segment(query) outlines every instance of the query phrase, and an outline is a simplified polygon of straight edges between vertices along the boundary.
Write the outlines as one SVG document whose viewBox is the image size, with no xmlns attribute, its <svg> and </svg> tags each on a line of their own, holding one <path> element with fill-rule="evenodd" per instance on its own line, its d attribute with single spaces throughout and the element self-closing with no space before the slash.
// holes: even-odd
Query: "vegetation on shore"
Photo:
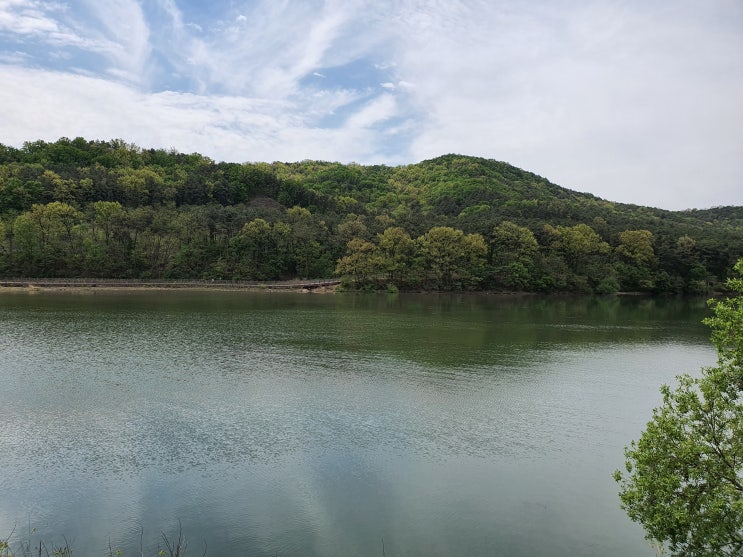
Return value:
<svg viewBox="0 0 743 557">
<path fill-rule="evenodd" d="M 33 141 L 18 149 L 0 144 L 0 276 L 247 280 L 265 281 L 340 276 L 348 288 L 597 292 L 705 293 L 722 285 L 731 266 L 743 253 L 743 206 L 675 212 L 611 202 L 563 188 L 539 176 L 498 161 L 452 154 L 402 167 L 348 165 L 315 161 L 292 163 L 217 163 L 201 155 L 140 148 L 122 141 L 93 141 L 63 138 L 55 142 Z"/>
<path fill-rule="evenodd" d="M 53 543 L 47 544 L 42 538 L 37 536 L 36 528 L 32 529 L 29 524 L 28 534 L 22 539 L 13 544 L 12 540 L 15 528 L 6 539 L 0 539 L 0 557 L 74 557 L 73 546 L 65 537 L 64 542 L 58 545 Z M 162 547 L 158 542 L 153 551 L 154 557 L 180 557 L 187 553 L 189 546 L 179 521 L 177 536 L 168 537 L 166 533 L 161 534 Z M 108 548 L 104 554 L 110 557 L 121 557 L 126 553 L 120 548 L 114 548 L 109 540 Z M 139 545 L 136 552 L 141 557 L 145 556 L 144 541 L 144 529 L 140 534 Z M 204 541 L 202 557 L 207 554 L 207 546 Z"/>
</svg>

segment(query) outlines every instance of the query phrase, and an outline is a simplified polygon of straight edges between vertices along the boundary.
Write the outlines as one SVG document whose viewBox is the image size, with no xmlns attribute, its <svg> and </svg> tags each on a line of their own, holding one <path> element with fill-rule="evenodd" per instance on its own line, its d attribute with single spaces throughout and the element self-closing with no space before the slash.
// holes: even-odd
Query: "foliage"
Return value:
<svg viewBox="0 0 743 557">
<path fill-rule="evenodd" d="M 494 228 L 491 237 L 491 262 L 493 266 L 493 286 L 509 288 L 515 290 L 531 290 L 534 272 L 539 254 L 539 245 L 532 231 L 525 227 L 519 226 L 509 221 L 504 221 Z"/>
<path fill-rule="evenodd" d="M 17 148 L 0 146 L 0 276 L 148 278 L 216 278 L 232 280 L 267 280 L 327 276 L 336 271 L 356 287 L 445 288 L 610 292 L 618 289 L 665 293 L 701 293 L 716 289 L 735 260 L 743 255 L 743 210 L 734 207 L 678 212 L 613 203 L 563 188 L 541 177 L 498 161 L 450 154 L 416 164 L 396 167 L 349 165 L 319 161 L 288 163 L 216 163 L 201 154 L 139 148 L 122 140 L 102 141 L 62 138 L 55 142 L 34 141 Z M 466 257 L 452 264 L 453 253 L 435 247 L 435 229 L 453 229 L 455 242 L 482 237 L 486 256 Z M 371 266 L 368 270 L 346 265 L 348 256 Z M 361 254 L 355 239 L 369 242 Z"/>
<path fill-rule="evenodd" d="M 465 235 L 461 230 L 457 230 L 450 227 L 434 227 L 417 240 L 423 269 L 427 280 L 435 289 L 446 290 L 470 288 L 478 282 L 487 251 L 486 245 L 482 236 L 478 234 Z"/>
<path fill-rule="evenodd" d="M 717 366 L 703 370 L 701 377 L 680 376 L 677 388 L 662 387 L 663 404 L 654 410 L 653 417 L 641 437 L 626 450 L 626 473 L 616 472 L 615 479 L 619 482 L 622 505 L 631 519 L 644 525 L 648 538 L 668 546 L 673 555 L 716 557 L 743 554 L 743 278 L 743 258 L 734 266 L 739 277 L 728 280 L 728 286 L 739 294 L 735 297 L 711 303 L 715 316 L 704 320 L 712 329 L 712 340 L 718 352 Z"/>
</svg>

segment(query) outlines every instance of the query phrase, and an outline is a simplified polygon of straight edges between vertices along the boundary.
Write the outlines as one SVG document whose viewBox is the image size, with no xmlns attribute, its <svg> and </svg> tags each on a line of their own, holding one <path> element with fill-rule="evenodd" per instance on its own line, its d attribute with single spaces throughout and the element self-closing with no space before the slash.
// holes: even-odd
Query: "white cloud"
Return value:
<svg viewBox="0 0 743 557">
<path fill-rule="evenodd" d="M 78 35 L 58 18 L 62 10 L 59 5 L 46 2 L 15 0 L 7 0 L 0 4 L 0 35 L 4 35 L 24 39 L 37 39 L 47 43 L 59 46 L 69 45 L 74 46 L 84 45 L 90 42 Z"/>
<path fill-rule="evenodd" d="M 52 19 L 45 15 L 38 2 L 27 2 L 19 0 L 6 0 L 0 3 L 0 30 L 22 35 L 29 35 L 56 32 L 58 29 L 57 23 Z"/>
<path fill-rule="evenodd" d="M 366 104 L 363 108 L 352 115 L 346 123 L 346 127 L 350 129 L 365 128 L 371 127 L 395 116 L 397 109 L 396 100 L 390 95 L 383 95 Z"/>
<path fill-rule="evenodd" d="M 27 53 L 21 52 L 16 51 L 14 52 L 4 53 L 0 54 L 0 64 L 22 65 L 23 64 L 28 63 L 30 57 Z"/>
<path fill-rule="evenodd" d="M 305 158 L 346 161 L 355 160 L 379 162 L 377 152 L 380 141 L 375 131 L 365 128 L 390 113 L 386 102 L 374 103 L 366 108 L 356 125 L 337 129 L 320 129 L 307 125 L 307 116 L 289 102 L 229 96 L 218 97 L 168 92 L 152 94 L 142 93 L 131 87 L 92 77 L 0 66 L 0 73 L 8 78 L 8 86 L 0 88 L 0 103 L 16 107 L 6 115 L 3 143 L 17 145 L 29 140 L 42 139 L 53 141 L 62 136 L 70 137 L 81 136 L 91 139 L 123 138 L 144 147 L 173 147 L 186 152 L 200 152 L 217 160 L 241 161 L 254 160 L 300 160 Z M 37 91 L 32 97 L 23 93 L 30 90 Z"/>
<path fill-rule="evenodd" d="M 106 57 L 111 65 L 106 69 L 111 74 L 137 83 L 145 72 L 145 66 L 150 53 L 148 41 L 149 31 L 139 4 L 134 0 L 86 0 L 82 3 L 88 7 L 84 14 L 70 13 L 65 5 L 51 2 L 9 0 L 0 5 L 0 30 L 8 36 L 23 40 L 32 39 L 57 48 L 74 48 Z M 65 54 L 53 50 L 48 53 L 50 57 L 64 58 Z"/>
<path fill-rule="evenodd" d="M 479 13 L 462 37 L 444 31 L 467 17 L 457 5 L 452 15 L 441 13 L 442 24 L 429 14 L 407 20 L 403 53 L 399 60 L 399 73 L 417 84 L 408 94 L 429 117 L 412 145 L 412 158 L 418 160 L 450 151 L 498 158 L 539 173 L 569 188 L 592 192 L 608 199 L 680 208 L 713 203 L 742 203 L 738 185 L 743 175 L 743 164 L 731 152 L 743 150 L 742 57 L 743 43 L 740 33 L 721 34 L 719 28 L 698 25 L 695 10 L 654 10 L 608 4 L 579 6 L 542 4 L 515 14 L 495 8 Z M 671 187 L 682 188 L 672 197 L 663 193 Z M 742 10 L 734 10 L 743 24 Z"/>
<path fill-rule="evenodd" d="M 743 5 L 735 0 L 716 0 L 704 5 L 688 0 L 667 4 L 564 0 L 530 2 L 470 0 L 347 0 L 230 2 L 230 8 L 206 18 L 195 16 L 183 0 L 84 0 L 70 4 L 25 0 L 0 0 L 0 72 L 2 105 L 15 107 L 4 120 L 1 142 L 15 144 L 41 137 L 119 137 L 144 145 L 202 152 L 218 160 L 295 160 L 317 158 L 345 161 L 402 163 L 454 152 L 503 159 L 568 187 L 615 200 L 677 208 L 742 203 L 743 138 Z M 347 66 L 355 73 L 369 68 L 367 81 L 338 80 L 338 68 Z M 45 53 L 55 72 L 28 69 Z M 79 53 L 95 55 L 99 65 L 87 65 Z"/>
<path fill-rule="evenodd" d="M 95 25 L 87 25 L 86 30 L 98 38 L 101 53 L 109 57 L 114 65 L 113 73 L 124 76 L 133 82 L 139 82 L 146 72 L 146 67 L 150 53 L 149 28 L 139 3 L 134 0 L 83 0 L 88 8 L 88 12 L 96 18 Z"/>
</svg>

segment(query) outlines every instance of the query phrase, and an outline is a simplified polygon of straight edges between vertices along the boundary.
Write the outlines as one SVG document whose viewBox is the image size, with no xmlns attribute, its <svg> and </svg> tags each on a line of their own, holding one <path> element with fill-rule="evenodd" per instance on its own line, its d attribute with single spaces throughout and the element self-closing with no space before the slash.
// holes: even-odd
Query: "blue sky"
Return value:
<svg viewBox="0 0 743 557">
<path fill-rule="evenodd" d="M 612 200 L 675 209 L 743 204 L 743 3 L 739 0 L 519 0 L 306 0 L 209 0 L 0 0 L 0 143 L 19 146 L 25 141 L 81 136 L 90 139 L 121 138 L 144 147 L 172 148 L 233 162 L 317 159 L 361 163 L 408 164 L 450 152 L 507 161 L 566 187 Z"/>
</svg>

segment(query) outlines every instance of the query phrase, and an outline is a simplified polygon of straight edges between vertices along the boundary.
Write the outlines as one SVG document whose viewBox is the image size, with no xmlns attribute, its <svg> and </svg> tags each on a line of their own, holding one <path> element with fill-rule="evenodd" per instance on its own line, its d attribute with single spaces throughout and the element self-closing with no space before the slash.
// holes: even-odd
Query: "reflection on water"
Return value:
<svg viewBox="0 0 743 557">
<path fill-rule="evenodd" d="M 334 296 L 208 292 L 58 294 L 0 294 L 0 406 L 3 410 L 0 434 L 0 535 L 30 518 L 40 531 L 75 539 L 80 554 L 102 552 L 109 544 L 136 545 L 144 526 L 153 545 L 181 519 L 190 540 L 207 540 L 210 554 L 380 555 L 382 538 L 388 555 L 652 555 L 638 529 L 621 514 L 610 473 L 622 463 L 622 447 L 638 434 L 659 399 L 658 386 L 680 372 L 693 371 L 715 360 L 702 325 L 705 303 L 642 299 L 561 300 L 478 296 Z"/>
</svg>

